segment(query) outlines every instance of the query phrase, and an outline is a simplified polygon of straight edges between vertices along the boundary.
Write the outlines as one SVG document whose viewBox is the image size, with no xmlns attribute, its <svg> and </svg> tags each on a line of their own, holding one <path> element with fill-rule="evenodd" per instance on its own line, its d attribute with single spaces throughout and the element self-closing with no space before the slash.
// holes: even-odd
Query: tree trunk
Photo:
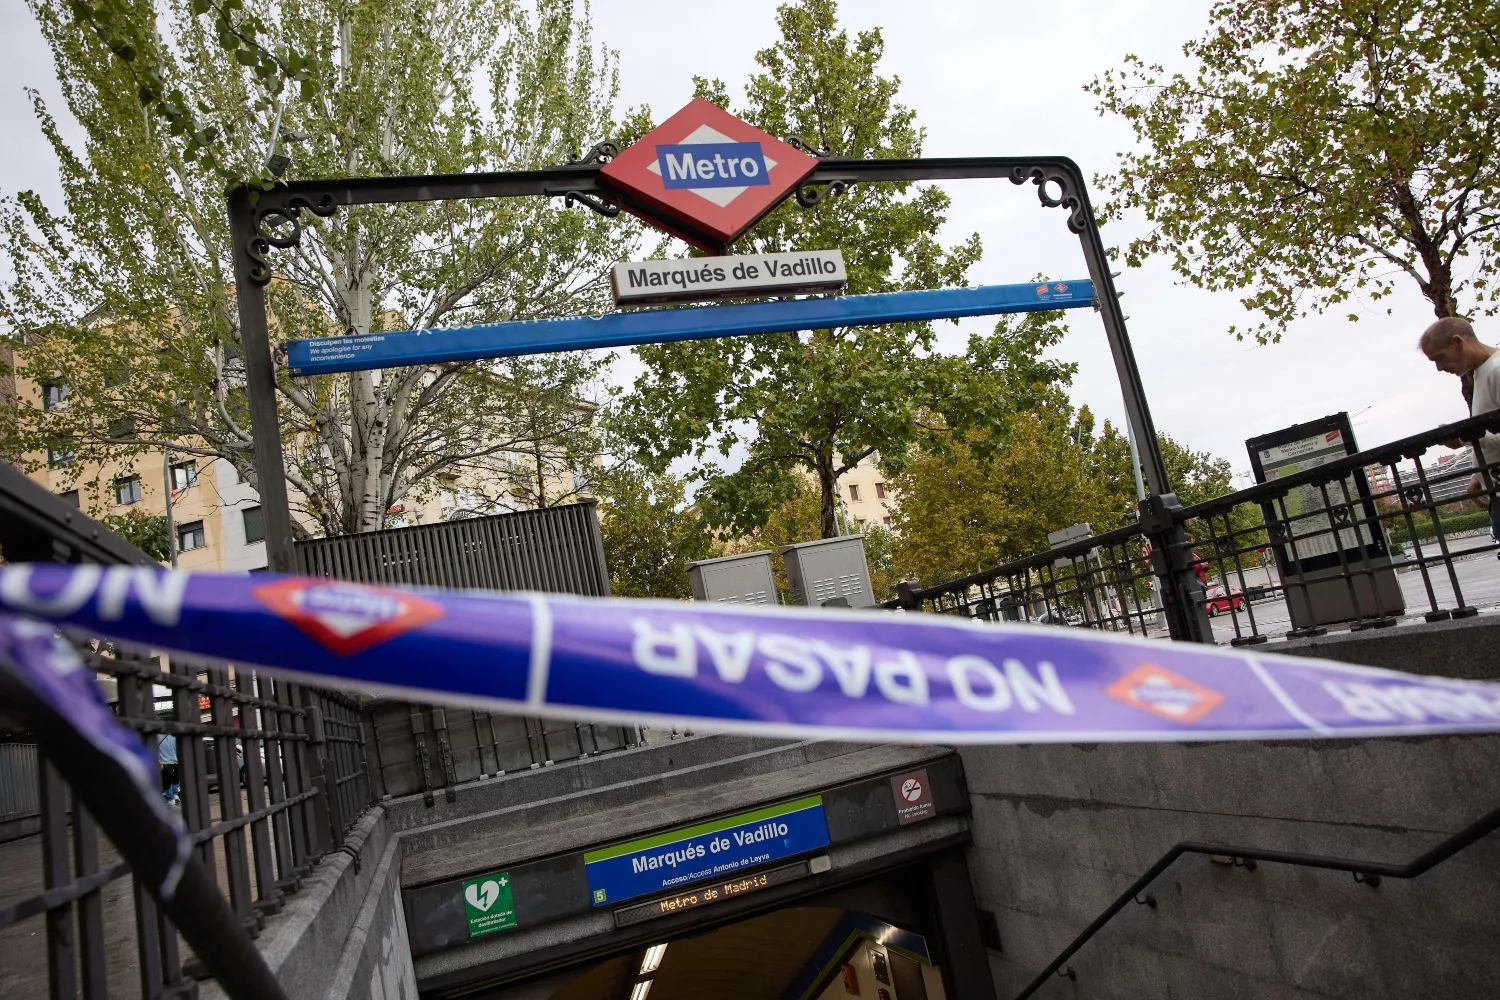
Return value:
<svg viewBox="0 0 1500 1000">
<path fill-rule="evenodd" d="M 836 513 L 838 483 L 833 471 L 831 458 L 819 458 L 817 465 L 817 470 L 821 494 L 821 538 L 833 538 L 839 536 Z"/>
</svg>

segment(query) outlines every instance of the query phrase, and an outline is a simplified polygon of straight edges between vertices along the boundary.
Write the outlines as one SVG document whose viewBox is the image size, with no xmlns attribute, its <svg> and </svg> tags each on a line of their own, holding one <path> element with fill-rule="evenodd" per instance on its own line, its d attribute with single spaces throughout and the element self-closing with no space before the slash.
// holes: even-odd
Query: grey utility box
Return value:
<svg viewBox="0 0 1500 1000">
<path fill-rule="evenodd" d="M 816 607 L 830 606 L 869 607 L 875 605 L 861 534 L 794 544 L 781 547 L 779 551 L 785 563 L 793 604 Z"/>
<path fill-rule="evenodd" d="M 773 605 L 777 603 L 769 550 L 753 552 L 706 560 L 688 562 L 685 567 L 689 576 L 692 593 L 696 600 L 726 603 Z"/>
</svg>

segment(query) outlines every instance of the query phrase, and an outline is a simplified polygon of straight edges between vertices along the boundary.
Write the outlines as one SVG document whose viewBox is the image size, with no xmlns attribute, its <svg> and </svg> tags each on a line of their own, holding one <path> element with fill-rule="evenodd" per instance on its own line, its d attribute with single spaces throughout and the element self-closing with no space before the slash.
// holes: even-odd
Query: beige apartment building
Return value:
<svg viewBox="0 0 1500 1000">
<path fill-rule="evenodd" d="M 845 529 L 857 534 L 869 526 L 892 528 L 891 508 L 894 503 L 894 492 L 886 481 L 885 474 L 877 467 L 877 456 L 871 455 L 862 460 L 856 467 L 840 477 L 838 483 L 841 512 L 846 522 Z"/>
</svg>

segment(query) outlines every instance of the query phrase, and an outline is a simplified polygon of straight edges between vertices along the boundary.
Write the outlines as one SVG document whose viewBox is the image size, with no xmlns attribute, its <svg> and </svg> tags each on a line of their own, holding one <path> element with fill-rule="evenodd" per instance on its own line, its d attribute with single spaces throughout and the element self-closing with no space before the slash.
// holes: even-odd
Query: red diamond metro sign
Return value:
<svg viewBox="0 0 1500 1000">
<path fill-rule="evenodd" d="M 704 99 L 696 99 L 622 152 L 600 170 L 600 177 L 618 192 L 622 206 L 645 221 L 709 253 L 722 254 L 731 242 L 772 210 L 817 166 L 817 159 L 727 113 Z"/>
</svg>

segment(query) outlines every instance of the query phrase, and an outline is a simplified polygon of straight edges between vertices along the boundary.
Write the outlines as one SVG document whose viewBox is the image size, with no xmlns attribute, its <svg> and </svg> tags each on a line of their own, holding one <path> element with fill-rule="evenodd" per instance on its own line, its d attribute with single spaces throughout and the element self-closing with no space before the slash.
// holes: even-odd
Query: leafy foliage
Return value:
<svg viewBox="0 0 1500 1000">
<path fill-rule="evenodd" d="M 1253 331 L 1230 331 L 1273 342 L 1297 317 L 1347 307 L 1357 297 L 1384 300 L 1401 281 L 1414 281 L 1439 317 L 1500 307 L 1491 275 L 1500 242 L 1500 21 L 1495 4 L 1465 0 L 1224 0 L 1213 5 L 1208 33 L 1183 47 L 1198 68 L 1191 76 L 1168 73 L 1133 56 L 1089 85 L 1103 112 L 1121 115 L 1132 125 L 1143 151 L 1121 154 L 1118 172 L 1100 179 L 1116 196 L 1104 211 L 1110 219 L 1140 208 L 1153 228 L 1128 246 L 1127 261 L 1137 266 L 1150 254 L 1165 254 L 1180 276 L 1203 289 L 1240 291 L 1246 307 L 1266 317 Z"/>
<path fill-rule="evenodd" d="M 64 0 L 35 0 L 32 9 L 51 48 L 65 98 L 84 135 L 82 148 L 70 147 L 39 97 L 32 95 L 36 116 L 59 161 L 64 205 L 55 210 L 30 191 L 0 200 L 0 239 L 13 270 L 0 287 L 0 311 L 17 341 L 20 375 L 70 386 L 69 406 L 48 411 L 14 403 L 0 421 L 0 451 L 36 457 L 48 445 L 67 445 L 84 466 L 170 446 L 174 453 L 223 458 L 255 485 L 222 174 L 200 156 L 188 156 L 159 115 L 142 105 L 131 66 L 94 33 L 78 31 Z M 282 128 L 298 132 L 297 166 L 312 177 L 536 168 L 563 161 L 599 139 L 640 126 L 611 119 L 616 84 L 614 56 L 595 47 L 587 20 L 563 0 L 542 0 L 533 11 L 502 0 L 380 0 L 352 5 L 332 0 L 300 0 L 251 19 L 226 0 L 209 9 L 233 12 L 235 30 L 311 81 L 285 109 Z M 288 480 L 299 529 L 339 533 L 380 528 L 391 505 L 458 485 L 480 505 L 518 505 L 510 489 L 539 452 L 550 462 L 578 465 L 579 420 L 597 381 L 601 360 L 573 353 L 540 360 L 448 364 L 296 380 L 279 373 L 278 390 Z M 350 208 L 327 220 L 305 218 L 301 246 L 274 255 L 278 276 L 268 289 L 272 341 L 573 314 L 603 308 L 602 273 L 633 246 L 639 230 L 540 198 Z M 246 42 L 227 49 L 218 24 L 181 5 L 166 9 L 155 55 L 168 97 L 216 121 L 233 172 L 252 172 L 277 111 L 266 97 L 264 58 L 245 62 Z M 110 433 L 129 421 L 133 436 Z"/>
<path fill-rule="evenodd" d="M 227 123 L 200 123 L 193 106 L 181 89 L 173 86 L 156 27 L 154 6 L 148 3 L 133 3 L 128 0 L 67 0 L 76 25 L 89 29 L 117 59 L 133 82 L 140 104 L 160 121 L 184 160 L 217 172 L 229 187 L 241 183 L 249 187 L 253 198 L 274 186 L 276 174 L 263 163 L 252 173 L 236 172 L 225 160 Z M 219 47 L 259 85 L 258 104 L 268 108 L 286 99 L 283 93 L 290 83 L 308 101 L 316 95 L 318 85 L 307 57 L 284 47 L 275 52 L 260 40 L 269 33 L 265 19 L 245 12 L 243 0 L 188 0 L 191 14 L 210 23 Z M 198 107 L 210 119 L 217 117 L 207 105 Z"/>
<path fill-rule="evenodd" d="M 103 516 L 103 523 L 132 545 L 160 563 L 170 560 L 170 542 L 168 520 L 165 514 L 158 515 L 148 514 L 138 509 L 130 509 L 122 514 Z"/>
<path fill-rule="evenodd" d="M 910 447 L 936 426 L 985 425 L 999 436 L 1016 397 L 994 391 L 1006 379 L 1039 387 L 1063 374 L 1062 368 L 1019 353 L 1005 337 L 972 339 L 965 359 L 936 357 L 931 323 L 819 330 L 637 348 L 647 370 L 611 417 L 615 430 L 653 470 L 689 455 L 694 463 L 689 477 L 703 484 L 698 494 L 712 523 L 740 537 L 762 528 L 775 510 L 799 497 L 801 474 L 811 474 L 820 493 L 818 535 L 835 536 L 836 479 L 872 454 L 893 471 L 900 468 Z M 801 137 L 839 156 L 881 158 L 920 156 L 924 136 L 912 110 L 896 102 L 899 80 L 878 73 L 884 42 L 878 28 L 851 36 L 838 28 L 834 0 L 803 0 L 779 8 L 780 40 L 756 56 L 762 71 L 749 81 L 746 105 L 734 113 L 774 135 Z M 934 186 L 871 183 L 807 209 L 788 201 L 743 237 L 741 248 L 752 253 L 841 247 L 846 257 L 850 294 L 958 286 L 981 251 L 977 235 L 946 249 L 936 239 L 950 203 L 947 195 Z M 730 103 L 723 82 L 698 80 L 698 94 L 723 105 Z M 1049 321 L 1040 318 L 1027 327 L 1041 343 Z M 741 459 L 738 469 L 727 471 L 725 459 Z"/>
<path fill-rule="evenodd" d="M 1096 533 L 1120 527 L 1137 505 L 1128 442 L 1123 434 L 1108 422 L 1096 436 L 1094 418 L 1086 407 L 1076 412 L 1062 402 L 1020 414 L 1014 419 L 1003 448 L 958 433 L 950 434 L 942 449 L 920 449 L 894 483 L 898 500 L 893 516 L 895 543 L 892 566 L 897 573 L 913 575 L 928 587 L 1046 550 L 1047 533 L 1087 521 Z M 1172 482 L 1186 505 L 1230 493 L 1231 477 L 1229 462 L 1185 448 L 1165 435 L 1158 437 Z M 1237 508 L 1236 518 L 1251 517 L 1248 530 L 1259 520 L 1252 508 Z"/>
<path fill-rule="evenodd" d="M 654 475 L 627 464 L 610 471 L 601 481 L 600 527 L 613 596 L 647 598 L 687 598 L 691 596 L 685 565 L 689 561 L 713 558 L 722 553 L 722 548 L 697 511 L 686 506 L 684 483 L 668 474 Z"/>
</svg>

